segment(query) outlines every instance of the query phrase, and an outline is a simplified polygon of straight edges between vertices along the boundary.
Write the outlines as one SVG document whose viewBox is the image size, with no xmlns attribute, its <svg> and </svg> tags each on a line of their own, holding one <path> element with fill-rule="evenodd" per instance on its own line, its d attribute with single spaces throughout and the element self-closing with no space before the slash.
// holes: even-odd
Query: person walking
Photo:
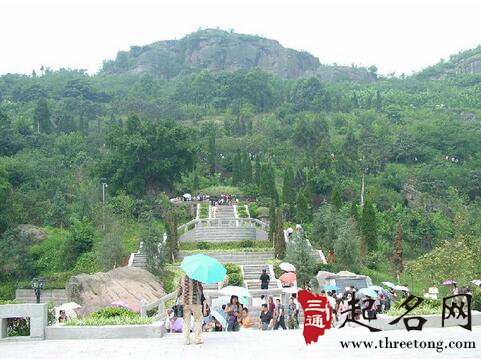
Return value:
<svg viewBox="0 0 481 359">
<path fill-rule="evenodd" d="M 267 270 L 266 269 L 262 269 L 262 273 L 259 279 L 261 283 L 261 289 L 263 289 L 267 290 L 269 285 L 270 280 L 270 276 L 267 274 Z"/>
<path fill-rule="evenodd" d="M 264 331 L 269 329 L 270 324 L 272 319 L 272 314 L 268 309 L 268 308 L 267 304 L 262 304 L 262 306 L 260 316 L 261 329 Z"/>
<path fill-rule="evenodd" d="M 202 309 L 203 293 L 203 286 L 199 281 L 192 279 L 185 274 L 180 280 L 177 292 L 177 298 L 183 306 L 183 324 L 184 342 L 187 346 L 191 343 L 190 338 L 191 320 L 193 315 L 194 321 L 194 338 L 196 344 L 202 344 L 202 325 L 203 313 Z"/>
<path fill-rule="evenodd" d="M 288 328 L 291 329 L 298 329 L 299 325 L 297 315 L 297 306 L 295 302 L 293 297 L 289 297 L 288 312 Z"/>
<path fill-rule="evenodd" d="M 280 299 L 276 299 L 276 303 L 274 321 L 274 330 L 278 330 L 279 326 L 286 330 L 285 317 L 285 312 L 284 307 L 281 303 Z"/>
</svg>

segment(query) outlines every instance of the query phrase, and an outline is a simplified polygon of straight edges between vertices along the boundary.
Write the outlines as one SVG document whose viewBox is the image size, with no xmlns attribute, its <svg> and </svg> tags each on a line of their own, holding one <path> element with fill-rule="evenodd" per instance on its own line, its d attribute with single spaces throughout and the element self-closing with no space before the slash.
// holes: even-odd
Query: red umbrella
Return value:
<svg viewBox="0 0 481 359">
<path fill-rule="evenodd" d="M 281 282 L 291 284 L 295 282 L 296 280 L 296 273 L 291 272 L 287 272 L 280 276 L 280 278 Z"/>
</svg>

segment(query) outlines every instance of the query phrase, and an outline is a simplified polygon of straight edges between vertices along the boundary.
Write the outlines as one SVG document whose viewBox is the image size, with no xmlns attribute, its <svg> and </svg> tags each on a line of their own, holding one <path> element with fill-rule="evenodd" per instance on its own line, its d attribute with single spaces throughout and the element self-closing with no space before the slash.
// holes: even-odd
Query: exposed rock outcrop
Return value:
<svg viewBox="0 0 481 359">
<path fill-rule="evenodd" d="M 270 73 L 289 79 L 307 76 L 317 76 L 326 81 L 348 80 L 361 81 L 373 81 L 376 76 L 364 68 L 351 67 L 347 66 L 321 65 L 318 58 L 306 52 L 285 48 L 277 41 L 256 36 L 240 34 L 214 29 L 208 29 L 195 32 L 179 40 L 162 41 L 143 46 L 132 46 L 130 51 L 119 51 L 115 60 L 105 62 L 102 71 L 107 73 L 114 74 L 124 73 L 135 74 L 147 73 L 156 78 L 169 78 L 202 70 L 221 71 L 234 71 L 243 69 L 248 70 L 257 68 Z"/>
<path fill-rule="evenodd" d="M 86 274 L 81 274 L 70 278 L 66 286 L 68 300 L 79 304 L 83 307 L 78 310 L 79 314 L 84 315 L 103 307 L 110 305 L 114 301 L 120 300 L 127 302 L 133 311 L 139 311 L 140 307 L 140 302 L 143 298 L 148 302 L 154 301 L 165 295 L 163 288 L 156 278 L 149 272 L 141 268 L 129 267 L 120 267 L 107 272 L 101 272 L 90 275 Z"/>
</svg>

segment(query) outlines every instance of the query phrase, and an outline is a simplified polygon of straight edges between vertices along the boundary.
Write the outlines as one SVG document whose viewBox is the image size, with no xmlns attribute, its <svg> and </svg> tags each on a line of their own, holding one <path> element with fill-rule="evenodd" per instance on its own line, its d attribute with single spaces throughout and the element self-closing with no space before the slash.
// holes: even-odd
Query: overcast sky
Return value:
<svg viewBox="0 0 481 359">
<path fill-rule="evenodd" d="M 473 0 L 224 0 L 0 0 L 0 73 L 29 73 L 43 65 L 56 69 L 61 67 L 86 69 L 91 73 L 98 71 L 104 59 L 114 58 L 118 50 L 126 50 L 132 45 L 142 45 L 161 40 L 179 38 L 200 28 L 219 27 L 223 29 L 232 29 L 240 33 L 255 34 L 278 40 L 283 46 L 307 51 L 318 57 L 322 63 L 377 65 L 381 73 L 409 74 L 463 49 L 468 49 L 481 44 L 481 1 Z"/>
</svg>

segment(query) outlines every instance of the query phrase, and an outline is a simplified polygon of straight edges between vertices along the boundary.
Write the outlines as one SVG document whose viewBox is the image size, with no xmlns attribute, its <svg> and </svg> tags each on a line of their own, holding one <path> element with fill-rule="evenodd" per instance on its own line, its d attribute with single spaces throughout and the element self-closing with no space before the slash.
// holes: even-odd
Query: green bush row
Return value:
<svg viewBox="0 0 481 359">
<path fill-rule="evenodd" d="M 180 243 L 180 249 L 189 251 L 190 250 L 218 250 L 241 249 L 271 249 L 273 244 L 269 241 L 253 240 L 243 240 L 241 241 L 229 241 L 218 243 L 208 242 L 204 241 L 196 242 L 184 242 Z"/>
</svg>

